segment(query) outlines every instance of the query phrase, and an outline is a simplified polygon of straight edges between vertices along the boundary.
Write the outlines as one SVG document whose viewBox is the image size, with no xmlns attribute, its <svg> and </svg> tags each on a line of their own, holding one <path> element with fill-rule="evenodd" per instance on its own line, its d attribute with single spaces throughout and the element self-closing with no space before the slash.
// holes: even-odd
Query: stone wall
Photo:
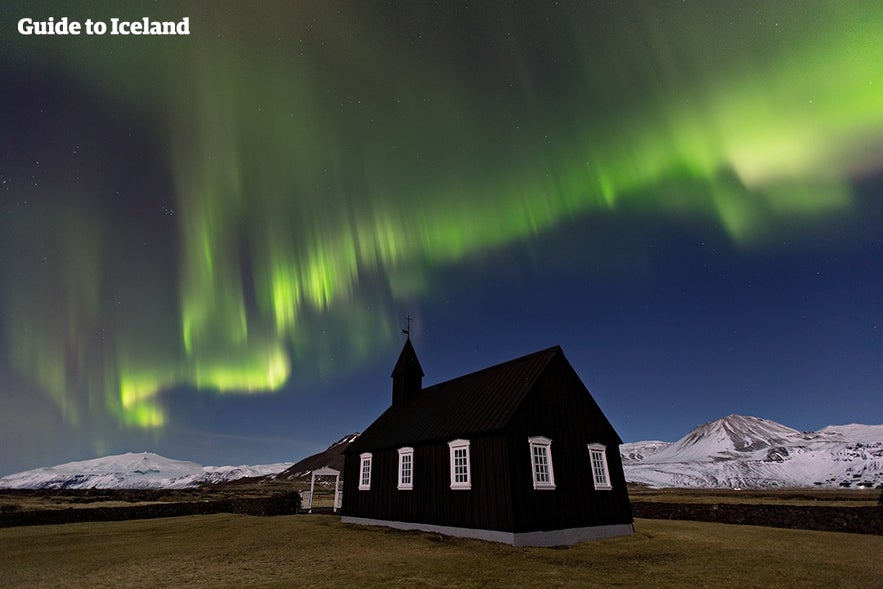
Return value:
<svg viewBox="0 0 883 589">
<path fill-rule="evenodd" d="M 223 513 L 233 513 L 264 516 L 293 514 L 298 512 L 300 505 L 300 497 L 297 492 L 293 492 L 269 497 L 216 499 L 115 507 L 88 507 L 46 510 L 16 511 L 0 511 L 0 527 L 59 524 L 96 521 L 115 521 Z"/>
<path fill-rule="evenodd" d="M 883 507 L 855 507 L 809 506 L 763 504 L 707 504 L 697 503 L 693 504 L 632 501 L 633 515 L 638 518 L 659 519 L 671 519 L 764 526 L 883 535 Z"/>
</svg>

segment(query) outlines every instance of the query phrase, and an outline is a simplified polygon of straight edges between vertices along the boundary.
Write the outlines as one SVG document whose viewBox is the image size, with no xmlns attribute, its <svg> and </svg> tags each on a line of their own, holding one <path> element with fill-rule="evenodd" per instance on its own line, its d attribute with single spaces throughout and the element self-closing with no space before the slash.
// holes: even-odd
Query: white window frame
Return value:
<svg viewBox="0 0 883 589">
<path fill-rule="evenodd" d="M 363 491 L 368 491 L 371 487 L 372 465 L 372 453 L 362 453 L 360 456 L 360 469 L 358 490 Z"/>
<path fill-rule="evenodd" d="M 611 490 L 612 486 L 606 454 L 606 446 L 599 443 L 592 443 L 588 445 L 590 457 L 590 465 L 594 487 L 597 490 Z M 601 465 L 603 468 L 604 480 L 599 480 L 598 473 L 596 473 L 596 456 L 600 456 Z"/>
<path fill-rule="evenodd" d="M 530 455 L 533 486 L 534 490 L 555 490 L 555 485 L 554 472 L 552 460 L 551 447 L 552 440 L 543 436 L 533 436 L 528 439 L 530 451 Z M 545 455 L 547 471 L 547 480 L 543 481 L 539 480 L 537 453 L 539 452 Z"/>
<path fill-rule="evenodd" d="M 450 456 L 450 488 L 453 490 L 467 490 L 471 489 L 471 471 L 470 444 L 469 440 L 458 439 L 449 442 Z M 457 481 L 457 474 L 455 470 L 456 463 L 455 456 L 458 450 L 464 450 L 465 464 L 465 469 L 466 481 Z"/>
<path fill-rule="evenodd" d="M 398 448 L 398 454 L 399 458 L 398 465 L 398 484 L 397 488 L 400 490 L 413 490 L 414 470 L 414 449 L 411 447 Z M 403 468 L 406 458 L 408 459 L 409 467 L 407 475 L 407 481 L 403 478 L 405 474 Z"/>
</svg>

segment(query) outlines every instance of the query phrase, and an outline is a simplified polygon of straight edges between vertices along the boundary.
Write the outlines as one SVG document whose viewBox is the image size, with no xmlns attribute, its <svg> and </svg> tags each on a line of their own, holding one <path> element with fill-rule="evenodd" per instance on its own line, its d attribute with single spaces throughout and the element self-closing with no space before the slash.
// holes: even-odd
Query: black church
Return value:
<svg viewBox="0 0 883 589">
<path fill-rule="evenodd" d="M 632 516 L 619 450 L 622 441 L 560 349 L 556 346 L 423 389 L 423 372 L 412 344 L 408 338 L 392 373 L 393 385 L 392 405 L 345 450 L 342 522 L 429 531 L 508 543 L 518 546 L 550 546 L 633 533 Z"/>
</svg>

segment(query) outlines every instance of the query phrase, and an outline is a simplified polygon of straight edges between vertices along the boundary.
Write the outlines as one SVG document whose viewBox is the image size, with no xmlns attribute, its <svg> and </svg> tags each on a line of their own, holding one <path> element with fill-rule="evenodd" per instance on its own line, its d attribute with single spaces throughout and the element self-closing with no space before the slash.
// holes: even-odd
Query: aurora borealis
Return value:
<svg viewBox="0 0 883 589">
<path fill-rule="evenodd" d="M 275 439 L 265 457 L 252 446 L 240 461 L 288 461 L 369 423 L 387 401 L 386 375 L 399 348 L 402 316 L 416 313 L 415 345 L 423 363 L 450 372 L 426 376 L 430 383 L 559 342 L 605 408 L 624 436 L 662 437 L 665 431 L 639 432 L 655 410 L 624 409 L 652 399 L 692 426 L 728 405 L 708 385 L 748 371 L 758 375 L 739 410 L 773 418 L 840 379 L 844 387 L 831 395 L 859 395 L 852 421 L 883 422 L 880 405 L 881 295 L 880 193 L 883 170 L 883 9 L 875 2 L 393 2 L 161 3 L 123 8 L 113 3 L 14 3 L 4 12 L 0 53 L 4 82 L 0 218 L 0 470 L 144 444 L 181 459 L 235 461 L 220 439 Z M 24 37 L 15 33 L 18 19 L 190 18 L 190 35 L 178 37 Z M 678 368 L 675 387 L 662 402 L 655 377 L 632 380 L 633 363 Z M 751 366 L 751 338 L 783 353 Z M 750 353 L 704 362 L 705 353 L 736 346 Z M 809 346 L 832 365 L 790 355 Z M 652 319 L 645 320 L 638 292 L 653 300 Z M 798 317 L 816 318 L 813 328 L 795 328 Z M 242 419 L 234 425 L 216 416 L 227 411 Z M 715 255 L 698 261 L 696 243 Z M 792 382 L 780 374 L 789 370 L 806 375 Z M 826 416 L 799 412 L 808 423 Z M 759 402 L 781 396 L 781 407 Z M 275 421 L 290 411 L 288 428 Z M 690 334 L 672 345 L 671 333 Z"/>
</svg>

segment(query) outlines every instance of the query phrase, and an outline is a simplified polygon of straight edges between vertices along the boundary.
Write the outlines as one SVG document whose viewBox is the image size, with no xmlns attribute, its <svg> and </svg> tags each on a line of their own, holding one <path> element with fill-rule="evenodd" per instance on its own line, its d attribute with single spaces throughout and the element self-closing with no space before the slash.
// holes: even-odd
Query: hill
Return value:
<svg viewBox="0 0 883 589">
<path fill-rule="evenodd" d="M 284 470 L 291 463 L 247 466 L 202 466 L 193 462 L 170 459 L 153 453 L 143 452 L 108 456 L 94 459 L 35 469 L 0 478 L 0 488 L 19 489 L 180 489 L 206 484 L 215 484 L 247 477 L 259 477 Z"/>
<path fill-rule="evenodd" d="M 311 471 L 328 466 L 343 473 L 344 461 L 343 451 L 361 434 L 357 432 L 346 436 L 335 442 L 322 452 L 309 456 L 297 462 L 278 474 L 267 477 L 277 480 L 292 480 L 309 479 Z"/>
</svg>

